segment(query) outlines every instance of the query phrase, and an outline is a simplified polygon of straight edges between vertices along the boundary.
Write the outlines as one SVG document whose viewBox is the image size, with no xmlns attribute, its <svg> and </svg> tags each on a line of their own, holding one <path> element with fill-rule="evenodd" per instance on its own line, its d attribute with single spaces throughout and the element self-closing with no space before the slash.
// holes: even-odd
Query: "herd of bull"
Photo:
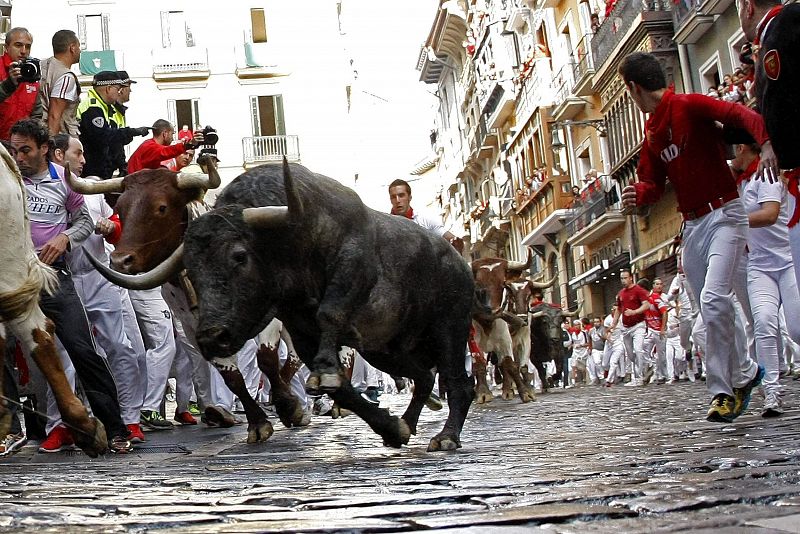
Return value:
<svg viewBox="0 0 800 534">
<path fill-rule="evenodd" d="M 192 310 L 196 346 L 221 373 L 227 385 L 242 401 L 248 421 L 248 442 L 266 441 L 273 432 L 272 424 L 249 394 L 232 355 L 250 338 L 262 340 L 257 363 L 271 383 L 279 419 L 288 426 L 299 423 L 303 411 L 286 384 L 293 370 L 277 369 L 276 349 L 280 332 L 290 332 L 295 352 L 311 372 L 305 388 L 312 394 L 328 393 L 340 407 L 356 413 L 391 447 L 407 444 L 434 385 L 435 369 L 450 409 L 443 429 L 429 441 L 428 451 L 451 450 L 461 447 L 460 434 L 473 397 L 484 403 L 493 398 L 486 381 L 486 359 L 474 350 L 473 378 L 468 375 L 464 359 L 472 324 L 482 352 L 496 354 L 503 379 L 503 398 L 512 399 L 514 384 L 523 402 L 532 400 L 530 364 L 534 364 L 546 388 L 543 363 L 551 359 L 561 365 L 561 309 L 541 302 L 529 309 L 531 293 L 553 282 L 537 283 L 521 277 L 528 264 L 496 258 L 477 259 L 471 266 L 445 240 L 406 219 L 366 208 L 356 193 L 336 181 L 295 164 L 264 165 L 240 175 L 220 193 L 213 208 L 203 205 L 204 192 L 221 184 L 213 158 L 200 162 L 205 174 L 173 173 L 164 169 L 140 171 L 126 177 L 97 182 L 68 175 L 71 188 L 83 194 L 120 193 L 115 208 L 124 226 L 109 267 L 95 260 L 96 268 L 114 283 L 132 289 L 147 289 L 167 283 L 176 284 Z M 0 355 L 8 326 L 41 368 L 53 390 L 64 422 L 79 430 L 75 441 L 88 455 L 95 456 L 106 447 L 102 424 L 89 416 L 68 385 L 55 352 L 52 325 L 38 309 L 38 292 L 54 290 L 51 270 L 39 262 L 30 242 L 22 181 L 12 159 L 0 148 L 2 179 L 0 199 L 8 211 L 5 241 L 0 248 Z M 371 365 L 392 375 L 411 378 L 415 385 L 409 406 L 400 418 L 363 399 L 347 381 L 339 354 L 343 346 L 357 350 Z M 0 432 L 8 422 L 7 412 L 0 402 Z"/>
</svg>

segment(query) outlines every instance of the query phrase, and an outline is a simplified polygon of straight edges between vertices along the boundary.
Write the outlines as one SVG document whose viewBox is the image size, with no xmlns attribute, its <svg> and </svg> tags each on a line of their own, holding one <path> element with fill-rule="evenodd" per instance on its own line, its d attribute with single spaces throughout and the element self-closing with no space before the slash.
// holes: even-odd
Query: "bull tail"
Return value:
<svg viewBox="0 0 800 534">
<path fill-rule="evenodd" d="M 43 289 L 47 294 L 51 295 L 58 289 L 58 278 L 56 272 L 49 266 L 39 261 L 36 256 L 32 254 L 28 266 L 28 274 L 22 285 L 14 291 L 0 293 L 0 320 L 8 321 L 22 317 L 27 317 L 33 310 Z"/>
</svg>

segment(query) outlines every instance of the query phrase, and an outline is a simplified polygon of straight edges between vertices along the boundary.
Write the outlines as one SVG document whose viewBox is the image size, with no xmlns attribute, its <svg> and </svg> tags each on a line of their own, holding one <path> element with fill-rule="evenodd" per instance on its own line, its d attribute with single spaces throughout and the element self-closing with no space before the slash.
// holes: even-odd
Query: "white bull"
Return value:
<svg viewBox="0 0 800 534">
<path fill-rule="evenodd" d="M 24 352 L 34 360 L 52 389 L 64 422 L 71 427 L 75 441 L 88 456 L 95 457 L 107 449 L 107 440 L 104 427 L 98 420 L 91 418 L 68 384 L 56 349 L 53 324 L 45 317 L 38 304 L 42 289 L 51 294 L 57 290 L 58 280 L 55 271 L 39 261 L 32 243 L 26 205 L 26 193 L 22 178 L 14 161 L 4 147 L 0 146 L 0 205 L 4 207 L 0 212 L 0 226 L 4 231 L 0 244 L 0 356 L 5 357 L 7 330 L 21 343 Z M 4 402 L 0 402 L 0 435 L 6 435 L 10 424 L 10 415 Z M 0 395 L 2 395 L 2 380 L 0 380 Z"/>
</svg>

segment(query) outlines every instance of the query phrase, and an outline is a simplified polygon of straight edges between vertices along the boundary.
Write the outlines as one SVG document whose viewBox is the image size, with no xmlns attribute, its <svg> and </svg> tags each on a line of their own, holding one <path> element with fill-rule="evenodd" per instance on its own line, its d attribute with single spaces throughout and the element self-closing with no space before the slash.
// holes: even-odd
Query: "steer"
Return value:
<svg viewBox="0 0 800 534">
<path fill-rule="evenodd" d="M 563 358 L 564 352 L 562 322 L 564 317 L 574 317 L 578 315 L 579 309 L 572 312 L 566 312 L 559 306 L 542 302 L 540 302 L 530 308 L 531 324 L 531 360 L 539 375 L 544 393 L 550 385 L 547 380 L 544 364 L 552 360 L 556 368 L 556 376 L 561 378 L 563 370 Z"/>
<path fill-rule="evenodd" d="M 67 381 L 55 344 L 54 326 L 44 315 L 38 305 L 40 294 L 43 290 L 51 294 L 57 290 L 58 279 L 52 269 L 38 260 L 32 243 L 25 199 L 26 195 L 21 176 L 15 163 L 4 147 L 0 146 L 0 205 L 4 206 L 0 214 L 0 226 L 4 231 L 0 252 L 0 358 L 5 355 L 7 329 L 21 342 L 24 351 L 32 357 L 50 385 L 62 417 L 72 430 L 75 441 L 88 456 L 95 457 L 107 449 L 107 437 L 102 423 L 89 416 L 85 408 L 75 395 Z M 4 402 L 0 399 L 0 435 L 6 436 L 10 421 L 10 415 Z M 3 393 L 0 379 L 0 398 Z"/>
<path fill-rule="evenodd" d="M 428 451 L 453 450 L 461 446 L 460 435 L 474 392 L 464 364 L 474 286 L 467 264 L 446 241 L 406 219 L 368 209 L 354 192 L 338 182 L 285 160 L 283 165 L 264 165 L 239 176 L 218 197 L 215 209 L 190 223 L 185 239 L 185 265 L 199 298 L 198 342 L 206 359 L 234 351 L 277 316 L 291 331 L 298 353 L 311 371 L 306 387 L 311 392 L 328 392 L 339 405 L 356 413 L 391 447 L 407 444 L 434 383 L 431 370 L 437 368 L 448 395 L 449 413 L 443 430 L 429 441 Z M 344 378 L 337 353 L 343 345 L 357 349 L 370 364 L 392 375 L 414 378 L 416 386 L 411 402 L 400 419 L 361 398 Z"/>
<path fill-rule="evenodd" d="M 515 310 L 527 310 L 526 293 L 529 299 L 530 291 L 520 291 L 526 288 L 543 288 L 551 286 L 553 281 L 542 283 L 528 280 L 523 283 L 518 281 L 530 262 L 530 249 L 527 262 L 515 262 L 500 258 L 483 258 L 472 262 L 472 270 L 475 280 L 478 305 L 473 311 L 473 322 L 476 332 L 476 341 L 484 352 L 494 352 L 498 358 L 498 362 L 503 378 L 503 399 L 510 400 L 514 395 L 513 388 L 514 384 L 523 403 L 536 399 L 529 385 L 530 337 L 527 314 L 523 311 L 518 314 Z M 477 375 L 478 402 L 487 402 L 491 400 L 491 394 L 485 382 L 485 376 Z M 516 298 L 523 300 L 525 305 L 515 305 Z"/>
<path fill-rule="evenodd" d="M 201 200 L 207 189 L 219 187 L 221 181 L 213 159 L 203 160 L 209 175 L 176 173 L 163 169 L 139 171 L 125 177 L 102 181 L 71 179 L 69 184 L 76 191 L 86 194 L 122 192 L 114 207 L 122 223 L 122 234 L 111 256 L 113 270 L 95 260 L 94 264 L 103 275 L 115 284 L 132 289 L 156 288 L 163 281 L 168 285 L 163 294 L 173 312 L 185 315 L 180 317 L 190 342 L 196 346 L 194 336 L 197 320 L 190 310 L 196 306 L 193 290 L 183 274 L 165 280 L 159 278 L 161 270 L 137 276 L 130 275 L 149 271 L 163 262 L 171 267 L 175 265 L 187 225 L 191 219 L 208 210 Z M 272 384 L 272 394 L 280 420 L 287 426 L 299 426 L 309 423 L 300 404 L 290 392 L 287 381 L 291 376 L 279 373 L 276 351 L 280 337 L 292 348 L 291 340 L 278 323 L 274 323 L 258 340 L 264 344 L 259 351 L 258 363 Z M 229 389 L 241 399 L 248 421 L 248 443 L 264 441 L 272 435 L 273 429 L 264 412 L 250 395 L 232 352 L 215 358 L 211 362 L 219 371 Z M 287 369 L 295 367 L 298 359 L 291 349 Z"/>
</svg>

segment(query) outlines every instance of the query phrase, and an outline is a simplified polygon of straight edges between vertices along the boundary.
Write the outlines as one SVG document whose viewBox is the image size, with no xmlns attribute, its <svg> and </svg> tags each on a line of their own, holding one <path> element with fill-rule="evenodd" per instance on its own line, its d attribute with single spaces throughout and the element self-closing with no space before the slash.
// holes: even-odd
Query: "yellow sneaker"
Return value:
<svg viewBox="0 0 800 534">
<path fill-rule="evenodd" d="M 713 422 L 730 423 L 736 418 L 734 407 L 735 407 L 735 398 L 732 396 L 721 393 L 714 396 L 706 418 L 709 421 Z"/>
</svg>

